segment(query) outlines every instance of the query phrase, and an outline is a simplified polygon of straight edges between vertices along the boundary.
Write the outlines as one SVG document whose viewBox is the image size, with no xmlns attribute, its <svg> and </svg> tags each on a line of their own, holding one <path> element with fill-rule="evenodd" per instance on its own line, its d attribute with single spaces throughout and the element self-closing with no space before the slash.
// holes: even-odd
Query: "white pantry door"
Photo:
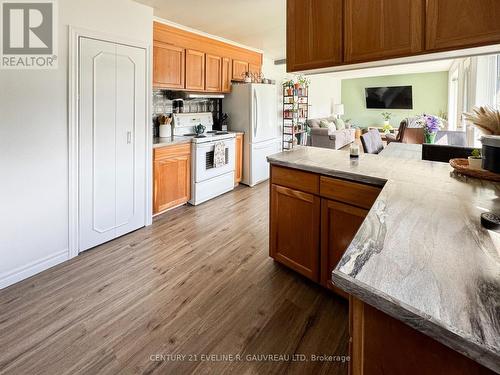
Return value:
<svg viewBox="0 0 500 375">
<path fill-rule="evenodd" d="M 79 211 L 79 251 L 83 251 L 139 228 L 145 225 L 145 202 L 146 170 L 145 166 L 146 108 L 146 57 L 144 49 L 87 38 L 80 38 L 79 45 Z"/>
</svg>

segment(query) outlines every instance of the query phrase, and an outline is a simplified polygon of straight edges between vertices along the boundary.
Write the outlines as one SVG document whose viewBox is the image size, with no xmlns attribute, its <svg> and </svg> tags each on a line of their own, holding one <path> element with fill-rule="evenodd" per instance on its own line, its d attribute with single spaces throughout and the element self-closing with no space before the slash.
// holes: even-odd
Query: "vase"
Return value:
<svg viewBox="0 0 500 375">
<path fill-rule="evenodd" d="M 427 143 L 433 144 L 435 142 L 436 134 L 438 133 L 430 133 L 424 132 L 424 142 Z"/>
</svg>

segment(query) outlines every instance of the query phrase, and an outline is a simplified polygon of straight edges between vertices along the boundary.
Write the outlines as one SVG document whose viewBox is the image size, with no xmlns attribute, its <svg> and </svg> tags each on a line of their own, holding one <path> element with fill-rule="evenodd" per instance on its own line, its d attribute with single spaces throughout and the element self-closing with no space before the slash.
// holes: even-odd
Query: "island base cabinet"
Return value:
<svg viewBox="0 0 500 375">
<path fill-rule="evenodd" d="M 349 295 L 333 285 L 332 280 L 332 271 L 338 263 L 357 232 L 368 212 L 367 210 L 342 203 L 322 198 L 321 206 L 321 284 L 326 287 L 347 298 Z"/>
<path fill-rule="evenodd" d="M 315 195 L 273 184 L 271 188 L 270 224 L 271 228 L 270 237 L 270 255 L 277 261 L 316 282 L 319 282 L 319 248 L 320 222 L 320 198 Z"/>
<path fill-rule="evenodd" d="M 350 375 L 381 375 L 391 374 L 420 375 L 435 375 L 439 374 L 454 375 L 489 375 L 494 373 L 476 362 L 449 348 L 429 337 L 352 296 L 349 300 L 349 328 L 351 337 L 350 346 Z"/>
</svg>

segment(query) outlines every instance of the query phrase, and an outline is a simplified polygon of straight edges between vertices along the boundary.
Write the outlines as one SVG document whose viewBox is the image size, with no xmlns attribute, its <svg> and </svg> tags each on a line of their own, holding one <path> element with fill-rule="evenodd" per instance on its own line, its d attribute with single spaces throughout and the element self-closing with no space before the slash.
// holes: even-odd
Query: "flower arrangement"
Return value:
<svg viewBox="0 0 500 375">
<path fill-rule="evenodd" d="M 424 131 L 425 143 L 434 143 L 436 135 L 439 130 L 442 126 L 442 122 L 440 118 L 436 116 L 423 114 L 422 118 Z"/>
</svg>

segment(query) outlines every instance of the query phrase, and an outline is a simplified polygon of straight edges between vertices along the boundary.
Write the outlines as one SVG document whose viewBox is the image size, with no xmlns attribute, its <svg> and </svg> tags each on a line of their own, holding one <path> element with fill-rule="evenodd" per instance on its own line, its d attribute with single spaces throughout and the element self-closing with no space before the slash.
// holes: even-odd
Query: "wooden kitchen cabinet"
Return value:
<svg viewBox="0 0 500 375">
<path fill-rule="evenodd" d="M 165 210 L 188 202 L 190 198 L 191 182 L 191 146 L 188 142 L 187 144 L 173 145 L 154 149 L 153 168 L 154 177 L 153 196 L 153 213 L 155 214 Z"/>
<path fill-rule="evenodd" d="M 271 165 L 270 224 L 270 256 L 279 262 L 347 298 L 346 294 L 332 284 L 331 274 L 354 237 L 381 191 L 381 187 L 335 178 L 297 169 Z"/>
<path fill-rule="evenodd" d="M 205 76 L 205 91 L 214 92 L 222 92 L 222 57 L 207 54 L 205 58 L 206 60 L 205 65 L 206 63 Z"/>
<path fill-rule="evenodd" d="M 249 68 L 248 68 L 251 75 L 254 75 L 252 76 L 256 77 L 260 76 L 261 72 L 261 66 L 256 64 L 249 64 Z"/>
<path fill-rule="evenodd" d="M 349 375 L 374 375 L 397 374 L 413 375 L 432 374 L 463 375 L 494 375 L 494 372 L 480 365 L 480 364 L 396 319 L 350 295 L 349 302 L 349 316 L 350 350 Z"/>
<path fill-rule="evenodd" d="M 186 90 L 204 91 L 205 87 L 205 54 L 199 51 L 187 49 L 185 53 L 186 65 L 186 71 L 185 86 Z"/>
<path fill-rule="evenodd" d="M 155 41 L 153 47 L 153 86 L 156 87 L 180 89 L 184 89 L 185 52 L 183 48 L 178 47 Z"/>
<path fill-rule="evenodd" d="M 500 2 L 496 0 L 461 0 L 458 2 L 455 0 L 427 0 L 426 46 L 430 50 L 441 50 L 471 47 L 489 44 L 494 44 L 500 42 Z"/>
<path fill-rule="evenodd" d="M 294 71 L 317 68 L 341 64 L 343 60 L 343 0 L 287 0 L 287 71 Z"/>
<path fill-rule="evenodd" d="M 424 47 L 423 35 L 424 23 L 425 0 L 345 0 L 345 31 L 344 35 L 345 51 L 345 63 L 352 63 L 383 59 L 404 56 L 421 52 Z"/>
<path fill-rule="evenodd" d="M 226 57 L 225 57 L 223 58 L 222 59 L 222 81 L 221 86 L 222 92 L 227 93 L 229 93 L 231 89 L 231 67 L 232 69 L 231 63 L 231 59 Z"/>
<path fill-rule="evenodd" d="M 235 143 L 235 185 L 239 184 L 240 183 L 242 179 L 243 167 L 243 139 L 244 135 L 242 133 L 238 133 L 236 136 Z"/>
<path fill-rule="evenodd" d="M 347 298 L 347 294 L 334 286 L 331 280 L 332 271 L 336 266 L 357 232 L 368 212 L 368 210 L 356 207 L 327 199 L 322 199 L 321 204 L 321 284 L 330 289 Z"/>
<path fill-rule="evenodd" d="M 179 29 L 159 22 L 153 22 L 153 86 L 168 89 L 202 92 L 230 92 L 232 78 L 241 82 L 244 78 L 244 73 L 250 70 L 254 72 L 260 72 L 263 58 L 262 54 L 198 34 Z"/>
<path fill-rule="evenodd" d="M 239 81 L 243 81 L 245 77 L 245 73 L 249 71 L 249 63 L 245 61 L 237 60 L 233 59 L 232 70 L 232 80 Z"/>
<path fill-rule="evenodd" d="M 271 184 L 271 223 L 270 255 L 276 260 L 290 268 L 316 282 L 319 282 L 319 274 L 320 198 L 312 194 L 277 185 Z"/>
</svg>

